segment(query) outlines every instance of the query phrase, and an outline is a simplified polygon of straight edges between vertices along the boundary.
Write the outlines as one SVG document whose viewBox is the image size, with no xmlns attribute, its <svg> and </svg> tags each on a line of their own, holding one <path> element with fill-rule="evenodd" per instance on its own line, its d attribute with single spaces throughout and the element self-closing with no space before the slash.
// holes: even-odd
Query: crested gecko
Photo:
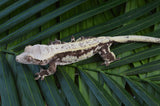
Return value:
<svg viewBox="0 0 160 106">
<path fill-rule="evenodd" d="M 30 45 L 25 47 L 24 52 L 17 56 L 16 57 L 16 61 L 20 63 L 26 64 L 45 65 L 49 64 L 49 68 L 45 70 L 46 69 L 40 69 L 40 72 L 36 73 L 37 77 L 36 76 L 35 80 L 41 79 L 42 80 L 47 76 L 54 74 L 56 71 L 57 64 L 58 65 L 65 65 L 70 64 L 84 60 L 98 53 L 102 58 L 104 60 L 104 64 L 107 66 L 111 63 L 117 60 L 119 60 L 115 55 L 114 53 L 110 51 L 110 46 L 115 42 L 119 43 L 134 42 L 143 42 L 160 43 L 160 38 L 151 37 L 134 35 L 129 35 L 131 36 L 119 36 L 109 37 L 107 36 L 87 38 L 81 37 L 78 39 L 76 41 L 74 37 L 71 38 L 71 42 L 62 43 L 60 40 L 56 40 L 49 45 L 42 44 L 38 44 L 31 46 Z"/>
</svg>

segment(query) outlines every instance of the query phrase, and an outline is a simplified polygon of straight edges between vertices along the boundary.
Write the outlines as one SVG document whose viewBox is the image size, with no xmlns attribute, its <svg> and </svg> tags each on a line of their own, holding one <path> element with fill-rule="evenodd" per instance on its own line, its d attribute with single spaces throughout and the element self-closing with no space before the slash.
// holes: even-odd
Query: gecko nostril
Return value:
<svg viewBox="0 0 160 106">
<path fill-rule="evenodd" d="M 19 61 L 17 57 L 16 58 L 17 63 Z"/>
<path fill-rule="evenodd" d="M 15 60 L 18 62 L 18 59 Z"/>
</svg>

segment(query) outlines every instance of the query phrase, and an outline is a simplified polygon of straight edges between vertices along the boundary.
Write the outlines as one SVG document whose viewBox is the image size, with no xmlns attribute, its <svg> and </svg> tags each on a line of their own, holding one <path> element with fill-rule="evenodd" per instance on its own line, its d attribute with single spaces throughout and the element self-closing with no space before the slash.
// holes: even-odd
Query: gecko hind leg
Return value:
<svg viewBox="0 0 160 106">
<path fill-rule="evenodd" d="M 46 69 L 40 69 L 40 72 L 39 72 L 34 75 L 36 75 L 38 76 L 34 79 L 37 80 L 41 78 L 41 80 L 44 80 L 45 77 L 53 74 L 56 72 L 56 65 L 54 64 L 50 64 L 49 68 L 45 70 Z"/>
<path fill-rule="evenodd" d="M 55 39 L 55 41 L 50 41 L 48 45 L 60 44 L 63 43 L 59 40 Z"/>
<path fill-rule="evenodd" d="M 110 51 L 110 45 L 111 47 L 112 43 L 107 43 L 107 45 L 104 45 L 99 52 L 100 57 L 101 56 L 104 61 L 103 65 L 106 65 L 107 66 L 111 63 L 120 59 L 118 57 L 117 59 L 114 53 Z"/>
</svg>

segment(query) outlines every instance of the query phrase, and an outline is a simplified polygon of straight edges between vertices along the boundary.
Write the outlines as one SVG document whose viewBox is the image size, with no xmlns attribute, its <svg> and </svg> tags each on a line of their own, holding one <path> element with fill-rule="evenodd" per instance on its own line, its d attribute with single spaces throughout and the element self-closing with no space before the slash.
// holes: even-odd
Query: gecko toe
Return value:
<svg viewBox="0 0 160 106">
<path fill-rule="evenodd" d="M 36 78 L 35 76 L 35 80 L 37 80 L 41 78 L 41 76 L 39 74 Z"/>
<path fill-rule="evenodd" d="M 39 74 L 39 73 L 38 71 L 37 73 L 34 74 L 38 76 Z"/>
<path fill-rule="evenodd" d="M 116 58 L 115 61 L 117 61 L 121 59 L 122 58 Z"/>
<path fill-rule="evenodd" d="M 101 65 L 104 65 L 106 63 L 101 63 Z"/>
<path fill-rule="evenodd" d="M 102 65 L 109 66 L 110 62 L 106 62 L 105 60 L 105 62 L 100 65 Z"/>
<path fill-rule="evenodd" d="M 49 74 L 46 70 L 42 69 L 39 70 L 41 71 L 34 74 L 38 77 L 35 78 L 35 80 L 37 80 L 39 79 L 44 80 L 45 77 L 49 75 Z"/>
<path fill-rule="evenodd" d="M 45 76 L 41 76 L 41 80 L 44 80 Z"/>
</svg>

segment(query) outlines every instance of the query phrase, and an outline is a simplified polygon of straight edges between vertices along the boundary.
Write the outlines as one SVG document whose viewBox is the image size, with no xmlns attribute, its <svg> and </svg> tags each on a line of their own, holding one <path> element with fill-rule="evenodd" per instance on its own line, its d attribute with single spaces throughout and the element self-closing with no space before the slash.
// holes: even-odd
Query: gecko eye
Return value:
<svg viewBox="0 0 160 106">
<path fill-rule="evenodd" d="M 31 56 L 26 56 L 26 59 L 29 63 L 33 58 Z"/>
</svg>

